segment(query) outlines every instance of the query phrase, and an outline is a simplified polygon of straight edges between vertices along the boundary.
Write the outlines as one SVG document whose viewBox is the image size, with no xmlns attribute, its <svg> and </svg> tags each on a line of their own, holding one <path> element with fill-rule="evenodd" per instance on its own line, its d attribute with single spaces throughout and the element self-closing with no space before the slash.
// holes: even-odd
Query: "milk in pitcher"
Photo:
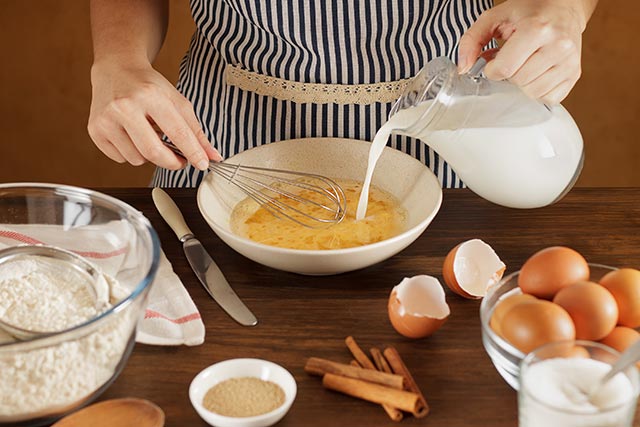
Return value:
<svg viewBox="0 0 640 427">
<path fill-rule="evenodd" d="M 357 218 L 365 217 L 366 209 L 366 190 L 377 161 L 390 135 L 396 133 L 420 139 L 442 157 L 469 188 L 485 199 L 504 206 L 516 208 L 534 208 L 546 206 L 558 200 L 571 188 L 581 171 L 583 160 L 583 141 L 579 130 L 569 113 L 560 105 L 549 107 L 528 97 L 509 82 L 493 82 L 476 76 L 458 75 L 453 64 L 447 58 L 438 58 L 425 67 L 395 106 L 387 123 L 380 128 L 372 144 L 365 183 L 358 208 Z"/>
<path fill-rule="evenodd" d="M 475 127 L 473 123 L 486 123 L 482 116 L 494 105 L 503 103 L 504 94 L 495 94 L 484 97 L 468 98 L 455 107 L 462 113 L 467 110 L 465 103 L 474 103 L 470 114 L 477 115 L 468 119 L 470 127 L 455 129 L 451 123 L 442 123 L 434 129 L 423 129 L 418 135 L 412 135 L 427 144 L 449 163 L 464 182 L 477 194 L 495 203 L 516 208 L 531 208 L 549 205 L 559 198 L 572 180 L 575 173 L 581 169 L 583 146 L 581 134 L 566 110 L 560 105 L 552 107 L 546 120 L 529 121 L 525 111 L 519 111 L 516 106 L 507 120 L 510 125 L 497 127 Z M 419 119 L 427 105 L 415 107 L 400 111 L 389 121 L 405 125 Z M 456 117 L 455 111 L 451 111 L 452 117 Z"/>
</svg>

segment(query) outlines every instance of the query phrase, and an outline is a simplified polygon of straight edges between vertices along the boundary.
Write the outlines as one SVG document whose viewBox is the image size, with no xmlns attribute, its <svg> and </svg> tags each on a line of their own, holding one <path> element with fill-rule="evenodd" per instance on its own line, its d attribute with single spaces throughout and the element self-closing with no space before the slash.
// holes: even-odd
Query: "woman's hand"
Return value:
<svg viewBox="0 0 640 427">
<path fill-rule="evenodd" d="M 221 161 L 221 156 L 209 143 L 194 113 L 192 104 L 177 91 L 175 87 L 145 61 L 136 64 L 129 59 L 120 61 L 116 58 L 110 57 L 93 64 L 91 75 L 93 91 L 88 127 L 89 134 L 98 148 L 110 158 L 120 163 L 128 162 L 134 165 L 140 165 L 148 161 L 168 169 L 178 169 L 185 166 L 185 160 L 176 155 L 161 142 L 160 134 L 164 133 L 182 152 L 190 163 L 201 170 L 207 170 L 209 159 Z"/>
<path fill-rule="evenodd" d="M 557 104 L 565 98 L 581 75 L 581 41 L 583 32 L 596 4 L 597 0 L 508 0 L 503 3 L 484 12 L 463 36 L 460 42 L 458 67 L 460 72 L 465 72 L 471 67 L 480 54 L 483 47 L 494 38 L 504 40 L 504 44 L 493 59 L 485 66 L 484 73 L 488 78 L 496 80 L 507 79 L 517 85 L 530 96 L 551 104 Z"/>
</svg>

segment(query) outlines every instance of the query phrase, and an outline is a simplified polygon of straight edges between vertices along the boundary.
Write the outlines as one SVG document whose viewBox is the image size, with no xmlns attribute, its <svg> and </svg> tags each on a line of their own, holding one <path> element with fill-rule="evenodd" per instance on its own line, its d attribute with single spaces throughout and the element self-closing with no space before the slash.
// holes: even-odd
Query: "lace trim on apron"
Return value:
<svg viewBox="0 0 640 427">
<path fill-rule="evenodd" d="M 225 67 L 225 79 L 227 84 L 233 86 L 262 95 L 285 101 L 291 101 L 297 103 L 332 104 L 351 104 L 366 105 L 378 102 L 383 103 L 391 103 L 398 99 L 411 79 L 403 79 L 398 81 L 348 85 L 338 84 L 307 83 L 287 80 L 281 78 L 264 75 L 229 64 Z"/>
</svg>

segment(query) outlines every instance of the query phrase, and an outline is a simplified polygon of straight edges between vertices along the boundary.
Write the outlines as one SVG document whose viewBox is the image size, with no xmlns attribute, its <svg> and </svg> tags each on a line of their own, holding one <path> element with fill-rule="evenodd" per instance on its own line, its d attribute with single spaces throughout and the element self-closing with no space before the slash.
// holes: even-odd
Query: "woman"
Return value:
<svg viewBox="0 0 640 427">
<path fill-rule="evenodd" d="M 495 38 L 505 42 L 484 72 L 491 79 L 509 79 L 531 96 L 552 104 L 562 101 L 580 76 L 581 36 L 598 0 L 507 0 L 492 9 L 491 0 L 316 0 L 305 1 L 191 0 L 191 6 L 196 28 L 189 49 L 182 62 L 177 89 L 150 65 L 163 43 L 168 21 L 168 0 L 91 0 L 91 11 L 94 51 L 92 74 L 93 96 L 88 126 L 89 134 L 100 150 L 113 160 L 138 165 L 151 161 L 158 166 L 152 184 L 169 187 L 198 185 L 205 173 L 209 159 L 218 160 L 255 146 L 284 139 L 327 136 L 370 140 L 387 118 L 393 101 L 399 96 L 408 79 L 416 74 L 431 58 L 444 55 L 457 60 L 460 73 L 469 69 L 484 47 Z M 446 163 L 420 141 L 393 136 L 389 145 L 420 158 L 435 172 L 444 187 L 459 187 L 463 185 Z M 166 135 L 185 155 L 189 164 L 162 145 L 161 135 Z"/>
</svg>

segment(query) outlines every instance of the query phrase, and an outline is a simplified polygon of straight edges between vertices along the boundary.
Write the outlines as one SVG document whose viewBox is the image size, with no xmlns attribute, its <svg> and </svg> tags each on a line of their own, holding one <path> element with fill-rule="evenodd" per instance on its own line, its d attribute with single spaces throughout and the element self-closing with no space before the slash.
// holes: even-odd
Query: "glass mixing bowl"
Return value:
<svg viewBox="0 0 640 427">
<path fill-rule="evenodd" d="M 95 399 L 115 380 L 125 365 L 134 345 L 136 324 L 144 314 L 146 298 L 158 267 L 160 250 L 158 237 L 148 221 L 140 212 L 121 201 L 100 193 L 75 187 L 35 183 L 17 183 L 13 184 L 0 184 L 0 249 L 21 245 L 47 245 L 73 252 L 85 258 L 103 271 L 105 275 L 116 280 L 118 287 L 118 296 L 112 295 L 112 306 L 82 323 L 63 330 L 18 341 L 0 330 L 0 425 L 33 426 L 48 424 Z M 41 315 L 44 307 L 34 307 L 34 315 Z"/>
<path fill-rule="evenodd" d="M 483 345 L 492 362 L 500 375 L 515 390 L 519 390 L 519 380 L 520 362 L 524 359 L 525 354 L 513 346 L 494 332 L 489 325 L 490 320 L 494 309 L 500 299 L 509 296 L 521 293 L 518 284 L 519 270 L 505 277 L 495 286 L 491 288 L 481 302 L 480 311 L 482 338 Z M 607 272 L 615 270 L 615 268 L 599 264 L 593 264 L 589 263 L 590 271 L 590 281 L 598 282 Z"/>
</svg>

